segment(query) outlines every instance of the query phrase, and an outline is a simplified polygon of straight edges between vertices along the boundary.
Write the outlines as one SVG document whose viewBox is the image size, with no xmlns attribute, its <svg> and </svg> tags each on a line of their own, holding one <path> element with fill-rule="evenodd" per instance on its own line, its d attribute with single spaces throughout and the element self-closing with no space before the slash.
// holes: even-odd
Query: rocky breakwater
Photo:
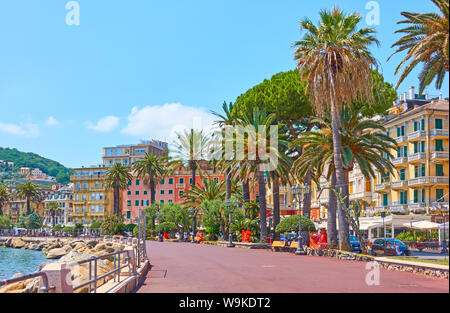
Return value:
<svg viewBox="0 0 450 313">
<path fill-rule="evenodd" d="M 75 286 L 80 284 L 89 280 L 89 263 L 80 264 L 76 264 L 77 261 L 88 259 L 94 256 L 98 257 L 112 252 L 124 250 L 125 246 L 121 244 L 109 242 L 100 242 L 93 240 L 89 241 L 65 239 L 45 240 L 32 240 L 24 238 L 11 238 L 6 240 L 0 241 L 0 246 L 4 245 L 6 247 L 17 249 L 26 249 L 42 251 L 46 254 L 46 258 L 50 260 L 55 260 L 54 263 L 64 263 L 70 266 L 72 285 Z M 37 278 L 11 284 L 0 288 L 0 293 L 38 293 L 40 278 Z M 112 256 L 97 260 L 97 277 L 112 271 L 114 267 Z M 97 282 L 97 287 L 99 287 L 114 277 L 111 274 Z M 88 292 L 88 285 L 75 291 L 77 293 L 84 293 Z M 40 270 L 48 263 L 43 263 L 38 270 Z M 15 277 L 22 274 L 16 274 Z"/>
</svg>

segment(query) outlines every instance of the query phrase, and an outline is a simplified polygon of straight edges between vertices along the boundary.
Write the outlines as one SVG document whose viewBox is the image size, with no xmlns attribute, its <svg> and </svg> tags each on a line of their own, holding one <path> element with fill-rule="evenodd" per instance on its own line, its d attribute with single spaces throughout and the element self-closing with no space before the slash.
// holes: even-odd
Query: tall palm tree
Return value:
<svg viewBox="0 0 450 313">
<path fill-rule="evenodd" d="M 46 215 L 50 216 L 52 220 L 52 225 L 54 228 L 55 224 L 55 218 L 57 211 L 61 210 L 60 206 L 59 206 L 58 202 L 54 201 L 53 201 L 46 203 L 45 211 Z"/>
<path fill-rule="evenodd" d="M 39 190 L 37 185 L 31 182 L 30 182 L 25 183 L 25 184 L 18 186 L 18 191 L 17 196 L 22 199 L 26 199 L 27 211 L 27 216 L 31 214 L 31 202 L 33 199 L 40 198 L 41 194 Z"/>
<path fill-rule="evenodd" d="M 386 158 L 380 157 L 380 155 L 389 155 L 392 159 L 391 151 L 396 148 L 395 140 L 386 135 L 384 127 L 377 121 L 361 119 L 360 111 L 344 105 L 341 111 L 340 118 L 342 127 L 341 131 L 343 150 L 343 161 L 345 173 L 345 185 L 349 186 L 349 178 L 348 173 L 353 170 L 355 163 L 359 166 L 362 174 L 368 179 L 376 176 L 375 169 L 384 176 L 386 172 L 394 173 L 394 165 Z M 336 176 L 336 170 L 334 160 L 334 145 L 332 133 L 332 126 L 328 119 L 312 118 L 316 123 L 321 125 L 322 129 L 306 132 L 299 138 L 292 142 L 291 146 L 303 146 L 303 154 L 294 162 L 293 169 L 296 174 L 301 177 L 309 170 L 313 171 L 313 177 L 316 185 L 320 187 L 320 176 L 332 181 L 329 197 L 328 217 L 329 241 L 330 247 L 334 249 L 337 240 L 335 236 L 336 220 L 335 208 L 337 204 L 337 198 L 334 192 Z"/>
<path fill-rule="evenodd" d="M 208 177 L 204 181 L 203 186 L 195 186 L 191 189 L 186 191 L 184 195 L 185 199 L 184 206 L 187 207 L 199 207 L 203 201 L 212 200 L 219 200 L 223 201 L 225 197 L 226 190 L 224 190 L 224 186 L 225 182 L 224 181 L 218 182 Z"/>
<path fill-rule="evenodd" d="M 397 74 L 404 65 L 410 61 L 410 63 L 404 68 L 396 86 L 396 89 L 416 66 L 420 63 L 424 63 L 422 70 L 419 75 L 420 85 L 419 94 L 436 79 L 435 85 L 437 90 L 441 88 L 445 75 L 449 70 L 449 0 L 431 0 L 437 6 L 441 13 L 440 15 L 435 13 L 422 13 L 400 12 L 405 19 L 397 23 L 400 24 L 409 24 L 406 27 L 396 31 L 396 33 L 402 33 L 405 35 L 391 46 L 398 48 L 388 59 L 388 60 L 395 54 L 405 51 L 407 51 L 407 54 L 397 67 L 394 74 Z"/>
<path fill-rule="evenodd" d="M 379 44 L 378 40 L 372 35 L 376 32 L 373 28 L 358 28 L 357 26 L 363 17 L 356 13 L 346 15 L 337 8 L 331 10 L 320 10 L 320 20 L 317 27 L 307 18 L 301 21 L 301 29 L 307 32 L 301 41 L 295 43 L 295 58 L 298 62 L 299 72 L 308 83 L 308 89 L 311 99 L 311 103 L 316 112 L 321 114 L 329 110 L 331 114 L 334 156 L 337 184 L 341 194 L 345 197 L 348 193 L 348 186 L 345 186 L 345 175 L 342 157 L 342 141 L 340 133 L 340 126 L 339 113 L 343 104 L 363 99 L 369 103 L 373 102 L 372 77 L 372 67 L 378 64 L 369 50 L 369 46 L 374 43 Z M 351 251 L 349 236 L 349 225 L 342 209 L 339 205 L 339 231 L 341 250 Z"/>
<path fill-rule="evenodd" d="M 132 180 L 132 176 L 129 171 L 129 168 L 124 166 L 120 163 L 116 163 L 113 167 L 109 168 L 106 174 L 105 179 L 106 187 L 109 189 L 113 189 L 113 214 L 120 217 L 120 190 L 127 190 L 129 187 L 128 183 Z"/>
<path fill-rule="evenodd" d="M 11 196 L 10 192 L 8 190 L 5 186 L 0 186 L 0 216 L 3 215 L 3 205 L 10 201 L 12 197 Z"/>
<path fill-rule="evenodd" d="M 148 154 L 146 154 L 141 160 L 137 161 L 132 165 L 132 169 L 136 172 L 136 175 L 145 181 L 149 181 L 150 191 L 150 201 L 152 205 L 155 201 L 155 192 L 156 186 L 155 181 L 157 181 L 165 176 L 167 172 L 167 157 L 158 157 L 152 153 Z"/>
</svg>

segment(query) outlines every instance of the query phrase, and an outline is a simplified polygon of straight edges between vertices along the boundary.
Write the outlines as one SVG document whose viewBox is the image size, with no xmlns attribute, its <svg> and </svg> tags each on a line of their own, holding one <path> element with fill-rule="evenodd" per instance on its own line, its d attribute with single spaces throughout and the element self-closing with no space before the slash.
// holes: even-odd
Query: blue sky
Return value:
<svg viewBox="0 0 450 313">
<path fill-rule="evenodd" d="M 249 88 L 278 72 L 295 68 L 292 44 L 301 37 L 298 22 L 306 16 L 316 21 L 320 9 L 337 5 L 348 12 L 358 11 L 364 16 L 370 11 L 365 8 L 368 1 L 230 0 L 136 0 L 130 1 L 80 0 L 80 26 L 66 25 L 66 0 L 1 0 L 0 8 L 0 145 L 38 154 L 56 160 L 69 167 L 101 163 L 102 146 L 136 143 L 141 139 L 154 138 L 171 141 L 171 131 L 192 126 L 192 120 L 201 120 L 203 126 L 211 124 L 210 110 L 219 110 L 223 101 L 233 101 Z M 393 51 L 390 47 L 400 36 L 395 34 L 401 11 L 422 12 L 436 11 L 430 0 L 378 1 L 380 9 L 380 24 L 376 27 L 381 48 L 373 47 L 373 53 L 379 61 L 386 80 L 395 83 L 394 69 L 403 55 L 394 56 L 389 63 L 385 61 Z M 399 92 L 407 91 L 410 85 L 418 86 L 417 70 L 399 87 Z M 441 92 L 448 97 L 448 74 Z M 433 86 L 427 90 L 432 95 L 440 94 Z"/>
</svg>

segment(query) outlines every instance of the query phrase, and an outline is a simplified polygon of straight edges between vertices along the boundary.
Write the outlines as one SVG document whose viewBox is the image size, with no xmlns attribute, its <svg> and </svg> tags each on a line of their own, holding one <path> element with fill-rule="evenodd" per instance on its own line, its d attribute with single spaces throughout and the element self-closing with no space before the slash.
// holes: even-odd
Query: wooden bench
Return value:
<svg viewBox="0 0 450 313">
<path fill-rule="evenodd" d="M 272 245 L 271 246 L 272 251 L 275 251 L 284 249 L 286 246 L 286 242 L 284 241 L 273 241 Z"/>
<path fill-rule="evenodd" d="M 292 251 L 294 251 L 295 252 L 298 248 L 298 241 L 292 241 L 289 246 L 288 248 Z"/>
</svg>

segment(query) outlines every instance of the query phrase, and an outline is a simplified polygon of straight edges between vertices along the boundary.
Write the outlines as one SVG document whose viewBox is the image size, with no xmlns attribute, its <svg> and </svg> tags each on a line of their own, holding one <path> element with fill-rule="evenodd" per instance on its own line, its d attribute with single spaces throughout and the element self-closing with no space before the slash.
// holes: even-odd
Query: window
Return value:
<svg viewBox="0 0 450 313">
<path fill-rule="evenodd" d="M 164 185 L 165 181 L 163 178 L 160 182 L 161 185 Z"/>
<path fill-rule="evenodd" d="M 139 195 L 139 191 L 137 189 L 135 192 L 135 195 Z"/>
<path fill-rule="evenodd" d="M 127 192 L 127 195 L 131 195 L 131 191 L 129 189 Z"/>
<path fill-rule="evenodd" d="M 443 144 L 443 140 L 439 139 L 436 139 L 435 142 L 435 150 L 438 151 L 444 151 Z"/>
<path fill-rule="evenodd" d="M 141 200 L 141 206 L 144 206 L 144 200 Z"/>
<path fill-rule="evenodd" d="M 128 181 L 128 185 L 131 186 L 132 185 L 132 181 L 130 181 L 132 180 Z"/>
<path fill-rule="evenodd" d="M 422 131 L 425 130 L 425 119 L 422 119 L 420 122 L 420 126 Z"/>
<path fill-rule="evenodd" d="M 425 191 L 424 189 L 418 190 L 420 189 L 414 189 L 414 203 L 424 203 L 425 195 Z"/>
<path fill-rule="evenodd" d="M 164 200 L 160 200 L 160 203 L 163 204 L 164 204 Z"/>
<path fill-rule="evenodd" d="M 144 192 L 144 195 L 147 195 L 148 191 L 147 193 L 147 190 L 144 190 L 143 194 Z"/>
<path fill-rule="evenodd" d="M 139 206 L 139 200 L 135 200 L 135 206 Z"/>
<path fill-rule="evenodd" d="M 87 186 L 87 182 L 83 182 L 83 188 L 85 188 L 86 190 Z"/>
<path fill-rule="evenodd" d="M 77 182 L 76 184 L 76 188 L 79 189 L 80 189 L 81 185 L 80 186 L 80 182 Z"/>
<path fill-rule="evenodd" d="M 183 191 L 179 191 L 179 197 L 182 198 L 184 193 Z"/>
<path fill-rule="evenodd" d="M 179 178 L 179 182 L 180 184 L 184 184 L 184 178 Z"/>
<path fill-rule="evenodd" d="M 405 169 L 401 169 L 400 172 L 400 180 L 403 181 L 406 179 L 406 171 Z"/>
<path fill-rule="evenodd" d="M 445 201 L 444 197 L 443 199 L 444 194 L 444 190 L 442 189 L 436 189 L 436 201 L 441 202 Z"/>
<path fill-rule="evenodd" d="M 444 176 L 444 169 L 443 164 L 436 164 L 436 176 Z"/>
<path fill-rule="evenodd" d="M 192 178 L 193 177 L 189 178 L 189 184 L 191 184 L 192 186 L 193 182 Z"/>
<path fill-rule="evenodd" d="M 171 195 L 173 194 L 173 190 L 168 190 L 168 194 Z"/>
<path fill-rule="evenodd" d="M 169 178 L 169 184 L 173 184 L 173 178 Z"/>
<path fill-rule="evenodd" d="M 96 195 L 94 194 L 96 193 L 92 193 L 91 196 L 91 200 L 95 200 Z"/>
<path fill-rule="evenodd" d="M 163 195 L 165 194 L 165 191 L 164 190 L 160 190 L 160 194 Z"/>
<path fill-rule="evenodd" d="M 136 186 L 139 186 L 140 184 L 140 180 L 138 179 L 136 179 Z"/>
<path fill-rule="evenodd" d="M 443 129 L 443 126 L 442 119 L 435 119 L 435 129 Z"/>
<path fill-rule="evenodd" d="M 384 194 L 383 195 L 383 206 L 388 206 L 388 194 L 386 193 Z"/>
<path fill-rule="evenodd" d="M 127 200 L 127 206 L 131 206 L 131 200 Z"/>
<path fill-rule="evenodd" d="M 402 191 L 401 193 L 400 191 L 400 204 L 407 204 L 407 193 L 406 191 Z"/>
<path fill-rule="evenodd" d="M 168 200 L 169 205 L 170 204 L 173 203 L 173 200 Z"/>
<path fill-rule="evenodd" d="M 130 219 L 131 217 L 131 211 L 127 211 L 126 216 L 127 219 Z"/>
</svg>

